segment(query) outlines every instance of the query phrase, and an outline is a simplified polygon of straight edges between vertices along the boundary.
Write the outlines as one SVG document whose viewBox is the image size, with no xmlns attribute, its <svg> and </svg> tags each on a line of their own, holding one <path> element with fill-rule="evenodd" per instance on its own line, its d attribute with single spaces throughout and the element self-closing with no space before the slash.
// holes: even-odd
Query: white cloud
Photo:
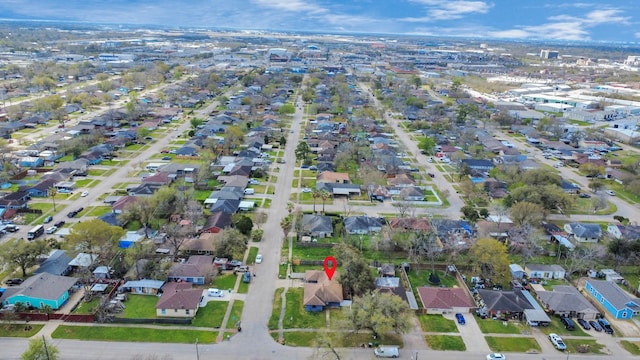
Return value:
<svg viewBox="0 0 640 360">
<path fill-rule="evenodd" d="M 409 17 L 401 19 L 400 20 L 408 22 L 424 22 L 440 20 L 449 20 L 458 19 L 470 14 L 486 14 L 493 5 L 483 1 L 469 1 L 465 0 L 449 1 L 449 2 L 437 0 L 411 0 L 412 2 L 424 5 L 427 12 L 426 16 L 420 17 Z"/>
<path fill-rule="evenodd" d="M 328 10 L 309 1 L 299 0 L 252 0 L 252 2 L 257 4 L 261 6 L 289 12 L 320 13 L 326 13 Z"/>
</svg>

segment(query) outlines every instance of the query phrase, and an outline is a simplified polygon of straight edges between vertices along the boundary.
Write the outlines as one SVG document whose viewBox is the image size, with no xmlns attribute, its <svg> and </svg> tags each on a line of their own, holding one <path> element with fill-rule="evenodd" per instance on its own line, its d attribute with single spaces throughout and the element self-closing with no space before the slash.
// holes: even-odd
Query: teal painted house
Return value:
<svg viewBox="0 0 640 360">
<path fill-rule="evenodd" d="M 7 288 L 3 296 L 3 305 L 21 303 L 27 306 L 40 309 L 47 305 L 56 310 L 63 306 L 69 298 L 69 292 L 79 280 L 73 277 L 59 276 L 46 273 L 42 273 L 33 276 L 25 280 L 21 285 Z"/>
</svg>

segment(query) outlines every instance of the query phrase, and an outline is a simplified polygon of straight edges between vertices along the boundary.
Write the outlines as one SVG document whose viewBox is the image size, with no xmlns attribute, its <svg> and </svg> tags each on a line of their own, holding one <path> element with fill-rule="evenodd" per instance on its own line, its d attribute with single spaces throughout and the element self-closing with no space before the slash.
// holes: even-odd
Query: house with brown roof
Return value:
<svg viewBox="0 0 640 360">
<path fill-rule="evenodd" d="M 122 213 L 127 206 L 139 200 L 139 198 L 135 196 L 121 196 L 112 206 L 112 213 L 117 214 L 118 214 Z"/>
<path fill-rule="evenodd" d="M 348 173 L 333 172 L 329 171 L 325 171 L 317 175 L 317 182 L 332 183 L 340 183 L 345 184 L 350 183 L 350 178 Z"/>
<path fill-rule="evenodd" d="M 213 255 L 192 255 L 184 262 L 174 264 L 171 268 L 168 275 L 168 281 L 185 282 L 202 285 L 206 283 L 213 271 Z"/>
<path fill-rule="evenodd" d="M 215 252 L 214 240 L 218 235 L 215 233 L 201 233 L 200 236 L 188 239 L 184 242 L 180 248 L 181 252 L 191 255 L 211 255 Z"/>
<path fill-rule="evenodd" d="M 220 212 L 215 212 L 210 215 L 202 229 L 201 232 L 206 233 L 217 233 L 226 228 L 232 226 L 231 214 L 226 212 L 218 211 Z"/>
<path fill-rule="evenodd" d="M 399 229 L 417 231 L 421 231 L 428 232 L 431 228 L 429 221 L 429 219 L 425 218 L 405 217 L 407 218 L 393 218 L 389 219 L 389 226 L 393 229 Z"/>
<path fill-rule="evenodd" d="M 400 173 L 402 174 L 397 174 L 387 179 L 387 184 L 391 186 L 403 187 L 408 186 L 415 186 L 416 182 L 410 174 L 404 173 Z"/>
<path fill-rule="evenodd" d="M 150 176 L 145 177 L 142 181 L 143 184 L 162 185 L 170 185 L 173 179 L 169 175 L 169 174 L 165 172 L 160 171 Z"/>
<path fill-rule="evenodd" d="M 191 283 L 165 283 L 161 290 L 162 294 L 156 305 L 156 317 L 162 317 L 194 318 L 196 314 L 203 294 L 202 289 L 193 289 Z"/>
<path fill-rule="evenodd" d="M 307 312 L 318 312 L 324 310 L 325 308 L 338 307 L 344 299 L 342 285 L 336 280 L 338 273 L 334 274 L 334 277 L 330 281 L 323 270 L 307 270 L 305 273 L 305 279 L 303 300 L 303 304 Z"/>
<path fill-rule="evenodd" d="M 461 288 L 420 287 L 418 287 L 418 294 L 423 305 L 429 314 L 442 314 L 447 312 L 464 313 L 470 312 L 475 306 L 474 301 L 465 289 Z"/>
</svg>

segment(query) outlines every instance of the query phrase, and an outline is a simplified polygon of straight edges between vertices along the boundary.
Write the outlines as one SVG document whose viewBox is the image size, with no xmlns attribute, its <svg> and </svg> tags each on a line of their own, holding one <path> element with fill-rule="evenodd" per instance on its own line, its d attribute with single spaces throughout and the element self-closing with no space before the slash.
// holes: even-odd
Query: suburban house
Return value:
<svg viewBox="0 0 640 360">
<path fill-rule="evenodd" d="M 124 283 L 121 288 L 134 294 L 157 295 L 159 291 L 166 282 L 162 280 L 144 279 L 140 280 L 131 280 Z"/>
<path fill-rule="evenodd" d="M 402 285 L 399 277 L 391 276 L 389 277 L 379 277 L 375 279 L 374 284 L 375 287 L 378 292 L 385 292 L 393 294 L 399 297 L 405 301 L 409 302 L 408 299 L 407 292 Z"/>
<path fill-rule="evenodd" d="M 320 191 L 324 190 L 328 192 L 333 196 L 341 196 L 360 195 L 361 193 L 360 185 L 347 183 L 338 183 L 320 182 L 316 182 L 316 190 Z"/>
<path fill-rule="evenodd" d="M 15 191 L 17 192 L 12 192 L 5 195 L 0 199 L 0 209 L 22 209 L 28 207 L 29 193 L 25 191 Z"/>
<path fill-rule="evenodd" d="M 32 186 L 25 189 L 26 192 L 32 197 L 48 197 L 50 190 L 57 181 L 54 179 L 45 179 Z"/>
<path fill-rule="evenodd" d="M 588 320 L 595 320 L 599 312 L 575 287 L 567 285 L 557 285 L 553 287 L 553 291 L 537 291 L 537 298 L 550 314 Z"/>
<path fill-rule="evenodd" d="M 420 287 L 417 287 L 418 294 L 422 303 L 428 314 L 443 314 L 448 312 L 463 313 L 468 313 L 476 306 L 473 300 L 468 294 L 466 290 L 461 288 Z"/>
<path fill-rule="evenodd" d="M 581 223 L 577 223 L 569 223 L 564 225 L 564 229 L 566 233 L 573 237 L 577 242 L 585 242 L 594 243 L 598 242 L 602 235 L 602 230 L 599 224 Z"/>
<path fill-rule="evenodd" d="M 511 276 L 515 279 L 523 279 L 526 274 L 525 270 L 518 264 L 511 264 L 509 265 Z"/>
<path fill-rule="evenodd" d="M 335 172 L 325 171 L 319 174 L 318 174 L 316 178 L 317 182 L 330 183 L 339 183 L 346 184 L 351 182 L 350 178 L 348 173 L 343 173 Z"/>
<path fill-rule="evenodd" d="M 401 229 L 406 231 L 410 230 L 413 231 L 417 231 L 428 232 L 431 228 L 429 219 L 425 218 L 405 217 L 400 218 L 393 218 L 389 219 L 389 226 L 393 229 Z"/>
<path fill-rule="evenodd" d="M 609 312 L 615 319 L 630 319 L 638 315 L 640 308 L 640 299 L 632 296 L 619 287 L 618 285 L 612 282 L 604 280 L 587 279 L 585 286 L 585 290 Z"/>
<path fill-rule="evenodd" d="M 209 233 L 217 233 L 226 228 L 231 226 L 232 224 L 231 214 L 224 212 L 215 212 L 210 215 L 206 222 L 201 231 Z"/>
<path fill-rule="evenodd" d="M 371 217 L 367 216 L 349 216 L 344 219 L 344 226 L 348 234 L 367 234 L 371 232 L 380 232 L 385 222 L 384 218 Z"/>
<path fill-rule="evenodd" d="M 303 235 L 308 236 L 323 238 L 327 237 L 331 237 L 333 233 L 333 227 L 331 217 L 327 216 L 321 215 L 304 214 L 302 219 L 303 229 L 302 231 Z"/>
<path fill-rule="evenodd" d="M 493 169 L 494 165 L 492 161 L 491 160 L 481 159 L 462 159 L 461 162 L 464 166 L 468 167 L 471 171 L 482 172 L 487 172 Z"/>
<path fill-rule="evenodd" d="M 197 311 L 201 300 L 203 291 L 200 289 L 193 289 L 191 283 L 184 283 L 168 282 L 161 288 L 162 294 L 156 305 L 156 317 L 168 317 L 191 318 L 195 317 Z"/>
<path fill-rule="evenodd" d="M 502 291 L 497 291 L 485 289 L 478 289 L 478 294 L 484 305 L 484 310 L 491 316 L 512 318 L 515 319 L 523 319 L 525 310 L 530 309 L 534 309 L 534 307 L 523 293 L 524 290 Z"/>
<path fill-rule="evenodd" d="M 28 307 L 32 307 L 41 309 L 47 306 L 54 310 L 61 308 L 68 300 L 70 291 L 78 281 L 77 278 L 41 273 L 28 278 L 20 285 L 7 288 L 3 296 L 3 305 L 21 303 Z"/>
<path fill-rule="evenodd" d="M 187 282 L 201 285 L 205 284 L 207 278 L 211 276 L 213 269 L 213 256 L 209 255 L 192 255 L 184 262 L 174 264 L 171 268 L 168 275 L 168 281 Z"/>
<path fill-rule="evenodd" d="M 627 240 L 633 240 L 640 239 L 640 226 L 634 225 L 624 225 L 617 223 L 615 224 L 608 224 L 607 229 L 607 233 L 616 238 L 617 239 L 623 238 Z"/>
<path fill-rule="evenodd" d="M 215 248 L 214 243 L 215 239 L 218 235 L 214 233 L 203 233 L 196 237 L 188 239 L 184 242 L 180 248 L 181 252 L 191 255 L 211 255 L 215 252 Z"/>
<path fill-rule="evenodd" d="M 560 266 L 555 264 L 551 265 L 541 264 L 527 264 L 525 267 L 525 271 L 530 279 L 543 279 L 547 280 L 556 279 L 564 279 L 566 274 L 565 269 Z"/>
<path fill-rule="evenodd" d="M 66 250 L 61 250 L 57 249 L 51 251 L 46 259 L 41 263 L 39 267 L 34 273 L 35 274 L 46 273 L 59 276 L 65 276 L 73 269 L 69 264 L 72 259 L 66 255 Z"/>
<path fill-rule="evenodd" d="M 339 307 L 341 303 L 344 299 L 342 286 L 336 279 L 337 273 L 335 274 L 333 279 L 330 281 L 323 270 L 307 270 L 305 273 L 305 279 L 303 300 L 303 304 L 306 311 L 313 312 L 318 312 L 331 307 Z"/>
</svg>

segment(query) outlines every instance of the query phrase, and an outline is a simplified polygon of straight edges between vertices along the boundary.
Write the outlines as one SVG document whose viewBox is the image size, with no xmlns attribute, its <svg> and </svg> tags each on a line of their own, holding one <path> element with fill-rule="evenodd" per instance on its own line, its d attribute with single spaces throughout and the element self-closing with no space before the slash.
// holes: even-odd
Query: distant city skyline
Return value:
<svg viewBox="0 0 640 360">
<path fill-rule="evenodd" d="M 86 0 L 4 0 L 0 4 L 0 18 L 10 20 L 42 20 L 141 25 L 157 25 L 169 27 L 196 27 L 256 30 L 360 33 L 465 37 L 496 39 L 562 41 L 616 42 L 640 42 L 640 14 L 636 0 L 607 0 L 603 2 L 559 0 L 451 0 L 241 0 L 114 0 L 108 1 Z"/>
</svg>

